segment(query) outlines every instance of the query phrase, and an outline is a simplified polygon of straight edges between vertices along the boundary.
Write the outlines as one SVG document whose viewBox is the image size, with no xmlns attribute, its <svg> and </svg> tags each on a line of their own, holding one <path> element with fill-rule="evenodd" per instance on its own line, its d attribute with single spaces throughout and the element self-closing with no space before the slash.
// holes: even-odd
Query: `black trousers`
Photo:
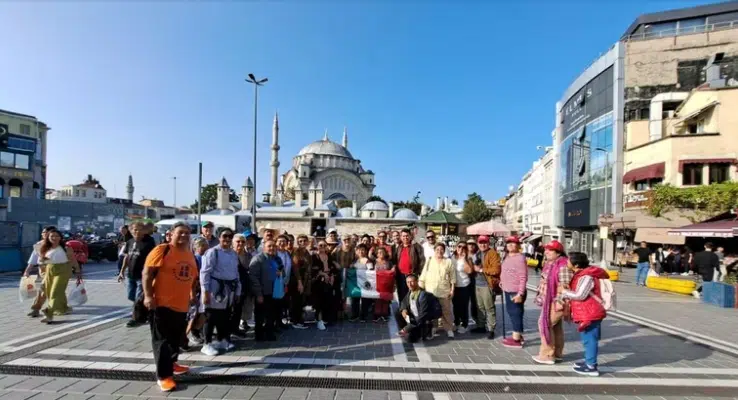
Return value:
<svg viewBox="0 0 738 400">
<path fill-rule="evenodd" d="M 399 309 L 395 314 L 395 318 L 397 323 L 400 330 L 407 328 L 408 334 L 408 342 L 414 343 L 432 334 L 432 322 L 422 321 L 415 321 L 411 316 L 411 324 L 408 324 L 401 314 Z"/>
<path fill-rule="evenodd" d="M 406 275 L 401 272 L 397 271 L 395 275 L 398 298 L 398 301 L 401 303 L 409 291 L 406 281 Z"/>
<path fill-rule="evenodd" d="M 217 309 L 207 308 L 206 310 L 205 335 L 205 343 L 212 343 L 212 339 L 214 331 L 217 330 L 217 339 L 221 341 L 230 339 L 231 317 L 231 308 L 221 309 Z"/>
<path fill-rule="evenodd" d="M 360 298 L 351 298 L 351 304 L 352 318 L 359 318 L 364 321 L 374 314 L 372 312 L 374 303 L 374 299 Z"/>
<path fill-rule="evenodd" d="M 288 289 L 289 297 L 289 319 L 292 324 L 303 324 L 303 305 L 304 303 L 303 294 L 298 292 L 297 286 L 297 282 L 290 284 Z"/>
<path fill-rule="evenodd" d="M 463 287 L 456 287 L 454 291 L 454 295 L 452 300 L 453 304 L 454 320 L 454 324 L 457 326 L 468 327 L 469 315 L 469 309 L 471 293 L 475 292 L 474 288 L 470 285 Z"/>
<path fill-rule="evenodd" d="M 168 308 L 162 307 L 158 307 L 150 313 L 150 326 L 152 341 L 152 346 L 155 362 L 157 379 L 163 379 L 173 377 L 173 364 L 178 358 L 181 339 L 186 329 L 187 319 L 187 312 L 178 312 Z"/>
<path fill-rule="evenodd" d="M 255 301 L 254 309 L 255 329 L 255 337 L 257 340 L 261 340 L 273 337 L 276 327 L 277 318 L 281 317 L 281 310 L 279 307 L 279 303 L 270 295 L 265 295 L 261 304 L 257 301 Z"/>
<path fill-rule="evenodd" d="M 243 295 L 238 297 L 238 301 L 234 303 L 229 316 L 229 333 L 233 333 L 239 331 L 240 327 L 241 318 L 244 306 L 246 299 L 247 295 Z"/>
</svg>

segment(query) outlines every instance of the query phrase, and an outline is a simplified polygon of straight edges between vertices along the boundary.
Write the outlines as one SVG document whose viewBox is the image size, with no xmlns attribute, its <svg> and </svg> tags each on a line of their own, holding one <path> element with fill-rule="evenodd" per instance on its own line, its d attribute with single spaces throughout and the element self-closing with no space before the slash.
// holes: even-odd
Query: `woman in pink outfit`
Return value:
<svg viewBox="0 0 738 400">
<path fill-rule="evenodd" d="M 507 313 L 512 323 L 512 336 L 504 338 L 502 342 L 505 347 L 514 348 L 522 348 L 524 343 L 523 332 L 524 305 L 527 295 L 527 290 L 528 270 L 526 258 L 520 251 L 520 239 L 516 236 L 511 236 L 506 239 L 506 255 L 502 263 L 501 272 L 501 286 L 504 296 L 505 305 L 507 309 Z"/>
</svg>

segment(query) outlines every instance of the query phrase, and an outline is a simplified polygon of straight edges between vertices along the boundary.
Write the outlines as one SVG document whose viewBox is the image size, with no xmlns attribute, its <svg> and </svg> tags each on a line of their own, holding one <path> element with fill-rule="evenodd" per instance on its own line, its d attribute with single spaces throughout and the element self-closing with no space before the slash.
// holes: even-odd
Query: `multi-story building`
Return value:
<svg viewBox="0 0 738 400">
<path fill-rule="evenodd" d="M 663 121 L 677 116 L 676 110 L 685 99 L 687 94 L 707 81 L 707 63 L 713 58 L 720 66 L 711 70 L 729 86 L 738 84 L 738 1 L 642 15 L 637 18 L 620 39 L 581 74 L 567 90 L 557 106 L 556 124 L 557 128 L 554 149 L 557 162 L 554 213 L 558 226 L 562 228 L 567 251 L 584 251 L 596 260 L 603 257 L 613 259 L 615 239 L 620 244 L 622 236 L 636 227 L 625 224 L 613 224 L 612 221 L 622 221 L 623 199 L 624 148 L 633 148 L 634 144 L 626 141 L 624 124 L 648 125 L 648 141 L 663 140 Z M 597 225 L 604 219 L 603 225 L 611 229 L 603 243 Z M 635 134 L 631 140 L 645 140 L 642 135 Z"/>
<path fill-rule="evenodd" d="M 512 191 L 513 187 L 510 187 L 510 192 L 505 198 L 503 204 L 503 221 L 508 227 L 512 231 L 516 231 L 517 204 L 519 200 L 516 195 L 516 192 Z"/>
<path fill-rule="evenodd" d="M 50 129 L 47 125 L 33 116 L 4 110 L 0 110 L 0 199 L 12 197 L 19 197 L 43 199 L 45 194 L 46 184 L 46 154 L 47 134 Z"/>
<path fill-rule="evenodd" d="M 93 178 L 92 175 L 88 175 L 86 179 L 82 183 L 78 184 L 67 185 L 53 192 L 48 199 L 52 200 L 59 200 L 98 203 L 107 203 L 107 192 L 97 179 Z"/>
<path fill-rule="evenodd" d="M 525 205 L 526 213 L 524 217 L 527 222 L 524 227 L 525 231 L 532 234 L 526 239 L 530 241 L 535 241 L 543 236 L 545 231 L 549 231 L 553 225 L 551 207 L 552 202 L 553 168 L 552 148 L 546 146 L 544 155 L 533 163 L 531 170 L 525 175 L 528 177 L 524 184 L 528 189 L 525 193 L 526 200 Z"/>
</svg>

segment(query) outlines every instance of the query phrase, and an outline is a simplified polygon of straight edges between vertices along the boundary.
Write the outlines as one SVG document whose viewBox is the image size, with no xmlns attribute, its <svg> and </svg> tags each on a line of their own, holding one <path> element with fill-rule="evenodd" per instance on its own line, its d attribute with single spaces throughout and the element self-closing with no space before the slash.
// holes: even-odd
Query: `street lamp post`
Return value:
<svg viewBox="0 0 738 400">
<path fill-rule="evenodd" d="M 253 146 L 253 190 L 254 198 L 251 212 L 252 226 L 252 232 L 256 233 L 257 230 L 256 225 L 256 208 L 257 179 L 257 123 L 258 101 L 258 88 L 268 81 L 268 78 L 258 79 L 255 77 L 253 73 L 249 73 L 246 81 L 254 85 L 254 123 Z"/>
<path fill-rule="evenodd" d="M 177 200 L 177 188 L 176 181 L 177 183 L 177 178 L 175 175 L 173 178 L 172 176 L 173 182 L 173 207 L 175 210 L 175 214 L 176 216 Z"/>
<path fill-rule="evenodd" d="M 597 147 L 592 150 L 604 152 L 605 156 L 605 178 L 604 197 L 605 201 L 604 214 L 607 215 L 609 207 L 607 199 L 607 192 L 608 184 L 611 178 L 610 174 L 609 161 L 609 153 L 605 148 Z M 605 243 L 604 239 L 600 238 L 600 255 L 601 257 L 600 264 L 603 268 L 607 268 L 605 257 Z"/>
</svg>

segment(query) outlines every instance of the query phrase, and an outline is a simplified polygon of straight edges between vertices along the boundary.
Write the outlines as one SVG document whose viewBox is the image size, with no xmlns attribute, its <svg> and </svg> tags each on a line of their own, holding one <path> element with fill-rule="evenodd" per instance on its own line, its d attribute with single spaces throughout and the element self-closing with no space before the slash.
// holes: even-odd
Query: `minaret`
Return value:
<svg viewBox="0 0 738 400">
<path fill-rule="evenodd" d="M 131 174 L 129 174 L 127 188 L 127 199 L 132 202 L 133 200 L 134 192 L 133 179 Z"/>
<path fill-rule="evenodd" d="M 220 183 L 217 188 L 216 209 L 221 210 L 225 210 L 229 208 L 230 192 L 230 188 L 225 178 L 223 177 Z"/>
<path fill-rule="evenodd" d="M 342 142 L 342 146 L 347 149 L 348 145 L 348 138 L 347 129 L 348 128 L 344 127 L 343 134 Z"/>
<path fill-rule="evenodd" d="M 250 211 L 253 205 L 253 202 L 255 197 L 253 191 L 253 183 L 248 176 L 247 179 L 241 191 L 241 207 L 242 211 Z"/>
<path fill-rule="evenodd" d="M 278 182 L 278 169 L 280 164 L 278 158 L 278 152 L 280 148 L 278 141 L 279 132 L 278 117 L 278 113 L 275 112 L 273 127 L 271 153 L 271 160 L 270 164 L 271 168 L 271 181 L 270 192 L 273 197 L 276 194 Z"/>
<path fill-rule="evenodd" d="M 328 129 L 325 129 L 324 134 L 324 136 L 322 140 L 324 141 L 328 141 L 329 140 L 328 137 Z"/>
</svg>

